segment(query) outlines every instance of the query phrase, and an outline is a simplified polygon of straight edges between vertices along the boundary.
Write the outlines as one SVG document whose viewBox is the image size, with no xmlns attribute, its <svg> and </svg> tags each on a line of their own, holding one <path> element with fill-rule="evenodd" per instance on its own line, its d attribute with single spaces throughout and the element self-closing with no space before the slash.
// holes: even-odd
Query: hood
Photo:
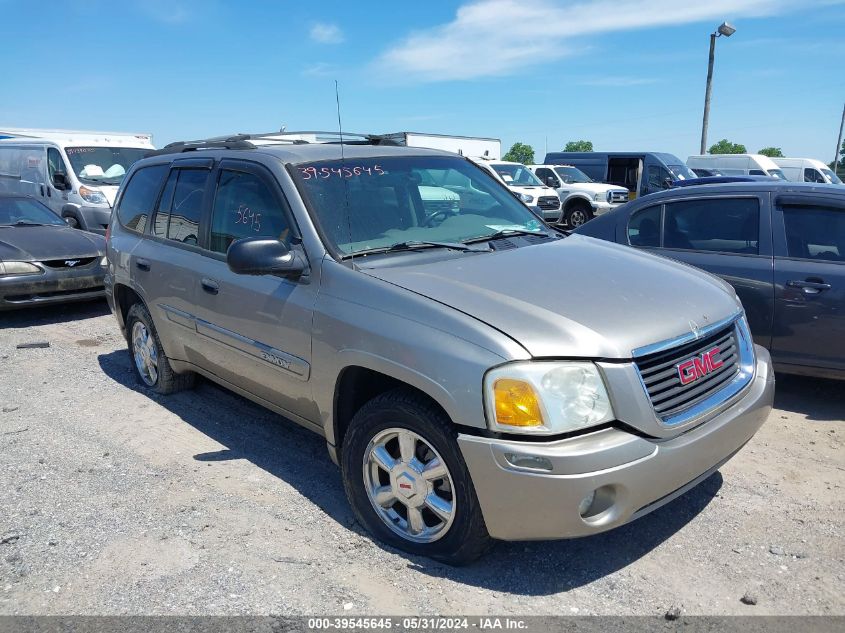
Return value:
<svg viewBox="0 0 845 633">
<path fill-rule="evenodd" d="M 692 321 L 701 326 L 730 317 L 742 309 L 731 287 L 709 274 L 685 265 L 627 247 L 578 235 L 573 235 L 558 241 L 479 255 L 467 254 L 434 263 L 367 269 L 365 273 L 450 306 L 492 326 L 517 341 L 534 357 L 575 357 L 629 359 L 634 349 L 690 333 Z"/>
<path fill-rule="evenodd" d="M 509 189 L 518 193 L 524 193 L 535 197 L 544 196 L 556 196 L 557 194 L 555 190 L 544 185 L 514 185 L 506 183 Z"/>
<path fill-rule="evenodd" d="M 63 226 L 20 226 L 16 227 L 0 227 L 0 260 L 42 261 L 47 260 L 101 255 L 105 255 L 105 241 L 102 236 Z"/>
<path fill-rule="evenodd" d="M 594 193 L 604 193 L 608 191 L 612 191 L 629 192 L 626 188 L 614 185 L 611 185 L 603 183 L 563 183 L 559 189 L 563 189 L 577 191 L 582 191 Z"/>
<path fill-rule="evenodd" d="M 115 185 L 106 185 L 98 187 L 98 188 L 103 194 L 106 198 L 110 206 L 113 206 L 116 196 L 119 187 Z"/>
</svg>

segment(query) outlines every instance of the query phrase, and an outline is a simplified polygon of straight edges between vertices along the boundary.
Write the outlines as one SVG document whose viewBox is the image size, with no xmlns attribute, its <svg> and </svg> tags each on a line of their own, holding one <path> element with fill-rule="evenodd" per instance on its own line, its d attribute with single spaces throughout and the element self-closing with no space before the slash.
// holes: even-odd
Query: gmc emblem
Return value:
<svg viewBox="0 0 845 633">
<path fill-rule="evenodd" d="M 699 355 L 689 359 L 677 365 L 677 369 L 680 381 L 682 385 L 687 385 L 713 372 L 723 366 L 723 361 L 717 357 L 720 352 L 719 346 L 717 346 Z"/>
</svg>

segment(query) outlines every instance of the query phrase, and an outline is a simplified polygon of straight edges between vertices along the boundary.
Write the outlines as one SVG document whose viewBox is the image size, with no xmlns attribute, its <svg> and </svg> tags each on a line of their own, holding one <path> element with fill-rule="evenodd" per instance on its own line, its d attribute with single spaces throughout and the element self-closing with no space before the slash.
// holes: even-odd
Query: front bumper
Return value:
<svg viewBox="0 0 845 633">
<path fill-rule="evenodd" d="M 98 262 L 93 265 L 78 269 L 47 269 L 42 275 L 23 275 L 0 278 L 0 310 L 5 310 L 31 306 L 99 299 L 104 296 L 104 269 Z"/>
<path fill-rule="evenodd" d="M 70 215 L 77 218 L 80 224 L 80 229 L 90 232 L 104 235 L 109 224 L 112 210 L 110 206 L 93 206 L 72 204 L 68 204 L 63 208 L 62 213 L 63 217 Z"/>
<path fill-rule="evenodd" d="M 495 538 L 506 540 L 552 539 L 584 536 L 605 531 L 629 522 L 664 505 L 705 479 L 738 451 L 759 429 L 771 410 L 774 393 L 774 376 L 768 351 L 758 346 L 755 376 L 740 400 L 711 419 L 676 437 L 664 440 L 650 439 L 612 428 L 553 442 L 513 441 L 460 434 L 458 442 L 473 482 L 488 531 Z M 513 466 L 514 456 L 541 457 L 553 466 L 551 472 Z M 583 499 L 598 490 L 593 506 L 582 517 L 579 507 Z"/>
<path fill-rule="evenodd" d="M 622 203 L 616 203 L 598 202 L 594 201 L 591 203 L 593 210 L 593 215 L 598 216 L 607 213 L 622 206 Z"/>
<path fill-rule="evenodd" d="M 560 219 L 561 211 L 560 206 L 556 209 L 543 209 L 536 205 L 528 205 L 531 210 L 546 221 L 556 222 Z"/>
</svg>

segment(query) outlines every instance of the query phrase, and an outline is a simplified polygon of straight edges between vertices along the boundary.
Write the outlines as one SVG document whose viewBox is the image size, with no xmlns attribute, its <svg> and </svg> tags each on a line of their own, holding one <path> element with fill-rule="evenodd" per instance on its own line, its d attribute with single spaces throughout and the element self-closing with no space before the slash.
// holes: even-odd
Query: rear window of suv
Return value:
<svg viewBox="0 0 845 633">
<path fill-rule="evenodd" d="M 127 184 L 121 198 L 117 212 L 120 223 L 129 230 L 143 233 L 145 229 L 159 193 L 163 179 L 168 170 L 169 165 L 155 165 L 138 169 Z"/>
</svg>

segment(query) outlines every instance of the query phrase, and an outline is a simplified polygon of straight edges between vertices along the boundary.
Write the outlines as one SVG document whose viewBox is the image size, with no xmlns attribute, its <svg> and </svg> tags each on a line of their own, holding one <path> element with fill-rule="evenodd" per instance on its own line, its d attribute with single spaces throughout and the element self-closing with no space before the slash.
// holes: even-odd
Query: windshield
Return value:
<svg viewBox="0 0 845 633">
<path fill-rule="evenodd" d="M 486 171 L 461 158 L 426 156 L 406 156 L 316 162 L 299 165 L 295 168 L 299 188 L 309 205 L 310 211 L 330 246 L 344 255 L 376 249 L 384 249 L 400 243 L 430 241 L 458 243 L 493 235 L 500 231 L 514 230 L 546 232 L 543 223 Z M 458 196 L 452 200 L 426 195 L 426 188 L 439 187 Z"/>
<path fill-rule="evenodd" d="M 524 165 L 510 164 L 492 164 L 491 166 L 502 178 L 507 185 L 528 186 L 544 186 L 542 182 Z"/>
<path fill-rule="evenodd" d="M 65 150 L 73 170 L 80 181 L 94 184 L 119 185 L 131 165 L 136 161 L 144 157 L 149 150 L 140 148 L 108 147 L 67 147 Z"/>
<path fill-rule="evenodd" d="M 564 183 L 590 183 L 594 182 L 590 177 L 580 170 L 574 167 L 557 167 L 553 170 L 560 176 Z"/>
<path fill-rule="evenodd" d="M 841 180 L 834 172 L 829 169 L 821 169 L 822 174 L 828 179 L 830 183 L 835 184 L 843 184 Z"/>
<path fill-rule="evenodd" d="M 685 165 L 677 164 L 670 165 L 666 165 L 676 180 L 681 180 L 694 179 L 698 177 L 694 172 Z"/>
<path fill-rule="evenodd" d="M 778 169 L 768 169 L 767 172 L 769 176 L 782 180 L 786 180 L 785 175 L 782 170 Z"/>
<path fill-rule="evenodd" d="M 0 226 L 6 226 L 18 224 L 40 224 L 65 226 L 65 223 L 48 208 L 37 201 L 25 198 L 0 198 Z"/>
</svg>

